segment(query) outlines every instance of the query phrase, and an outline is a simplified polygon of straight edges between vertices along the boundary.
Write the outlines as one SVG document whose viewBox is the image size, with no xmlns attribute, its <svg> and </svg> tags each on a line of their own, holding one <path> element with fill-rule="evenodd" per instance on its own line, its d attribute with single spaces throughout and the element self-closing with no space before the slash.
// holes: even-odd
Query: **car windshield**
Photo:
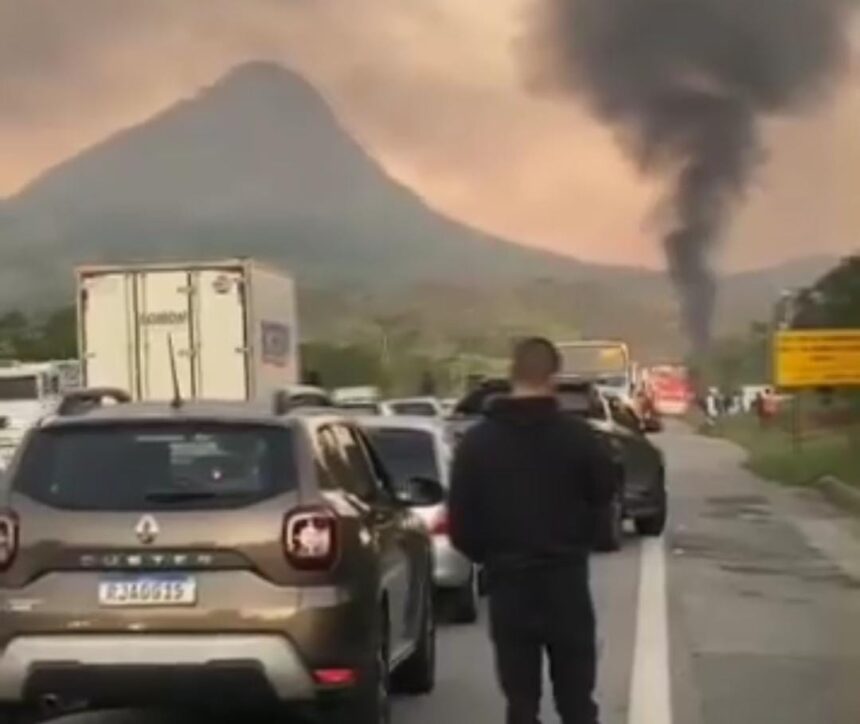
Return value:
<svg viewBox="0 0 860 724">
<path fill-rule="evenodd" d="M 433 435 L 427 431 L 395 428 L 371 429 L 368 433 L 395 485 L 399 487 L 405 486 L 411 478 L 422 477 L 441 481 L 440 473 Z"/>
<path fill-rule="evenodd" d="M 294 459 L 292 433 L 285 428 L 202 424 L 118 425 L 109 426 L 84 426 L 41 430 L 30 439 L 12 484 L 13 489 L 45 504 L 64 509 L 107 510 L 146 510 L 155 508 L 212 507 L 232 507 L 258 501 L 296 488 L 298 483 Z"/>
<path fill-rule="evenodd" d="M 38 381 L 36 375 L 25 375 L 27 376 L 4 377 L 0 378 L 0 401 L 12 401 L 33 400 L 38 399 Z"/>
</svg>

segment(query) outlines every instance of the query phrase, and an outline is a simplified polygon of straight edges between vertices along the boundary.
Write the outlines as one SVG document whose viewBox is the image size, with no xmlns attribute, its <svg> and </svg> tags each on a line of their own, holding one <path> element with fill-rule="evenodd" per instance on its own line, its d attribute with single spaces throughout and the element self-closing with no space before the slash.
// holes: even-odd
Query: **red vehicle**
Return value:
<svg viewBox="0 0 860 724">
<path fill-rule="evenodd" d="M 647 381 L 656 411 L 661 415 L 674 416 L 680 416 L 686 414 L 694 397 L 693 387 L 686 368 L 682 366 L 665 365 L 649 369 Z"/>
</svg>

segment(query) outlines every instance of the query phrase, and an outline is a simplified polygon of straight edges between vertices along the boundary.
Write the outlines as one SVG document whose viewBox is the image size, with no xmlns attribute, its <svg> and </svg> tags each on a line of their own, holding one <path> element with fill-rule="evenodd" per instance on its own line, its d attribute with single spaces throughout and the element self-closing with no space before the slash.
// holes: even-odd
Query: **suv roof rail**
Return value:
<svg viewBox="0 0 860 724">
<path fill-rule="evenodd" d="M 127 391 L 117 388 L 101 387 L 76 390 L 66 393 L 59 404 L 57 410 L 57 415 L 64 416 L 83 414 L 95 408 L 101 407 L 105 400 L 111 400 L 116 404 L 127 404 L 133 400 Z"/>
</svg>

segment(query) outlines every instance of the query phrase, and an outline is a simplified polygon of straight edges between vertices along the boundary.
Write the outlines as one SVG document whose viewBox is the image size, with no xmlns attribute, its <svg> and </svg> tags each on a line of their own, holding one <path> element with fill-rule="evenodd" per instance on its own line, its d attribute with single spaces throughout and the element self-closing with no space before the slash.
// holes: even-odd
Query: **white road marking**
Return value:
<svg viewBox="0 0 860 724">
<path fill-rule="evenodd" d="M 672 712 L 666 579 L 666 558 L 664 540 L 651 538 L 642 540 L 637 621 L 628 724 L 672 724 L 673 719 Z"/>
</svg>

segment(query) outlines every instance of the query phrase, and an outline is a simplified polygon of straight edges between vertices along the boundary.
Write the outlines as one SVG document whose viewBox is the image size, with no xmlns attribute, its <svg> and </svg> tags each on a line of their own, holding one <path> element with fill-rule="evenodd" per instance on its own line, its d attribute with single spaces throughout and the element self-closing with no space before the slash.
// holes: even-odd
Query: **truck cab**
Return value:
<svg viewBox="0 0 860 724">
<path fill-rule="evenodd" d="M 79 385 L 79 367 L 77 362 L 63 361 L 28 363 L 13 361 L 0 367 L 0 468 L 5 467 L 28 429 L 42 417 L 52 412 L 62 395 Z"/>
</svg>

